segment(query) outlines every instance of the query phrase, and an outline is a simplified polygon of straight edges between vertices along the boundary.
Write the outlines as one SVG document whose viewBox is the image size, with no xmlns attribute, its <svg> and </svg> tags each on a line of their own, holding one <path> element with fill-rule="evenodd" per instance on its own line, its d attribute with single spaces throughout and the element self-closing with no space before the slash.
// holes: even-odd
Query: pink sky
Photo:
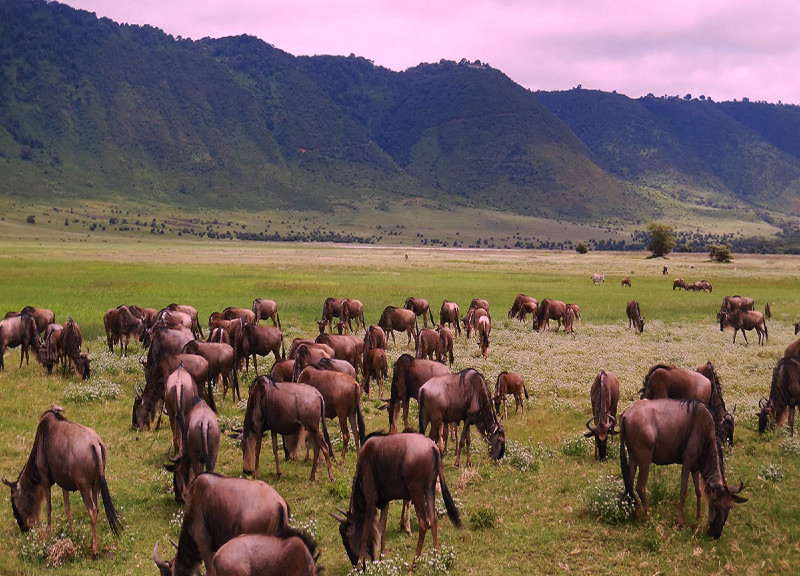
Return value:
<svg viewBox="0 0 800 576">
<path fill-rule="evenodd" d="M 122 23 L 153 25 L 173 35 L 194 38 L 251 34 L 293 55 L 357 55 L 373 60 L 375 64 L 398 70 L 441 59 L 481 61 L 503 71 L 516 82 L 533 90 L 564 90 L 580 84 L 585 88 L 620 92 L 635 98 L 646 94 L 708 96 L 716 100 L 743 99 L 800 104 L 800 3 L 795 0 L 673 0 L 655 3 L 636 0 L 256 0 L 68 0 L 64 3 Z"/>
</svg>

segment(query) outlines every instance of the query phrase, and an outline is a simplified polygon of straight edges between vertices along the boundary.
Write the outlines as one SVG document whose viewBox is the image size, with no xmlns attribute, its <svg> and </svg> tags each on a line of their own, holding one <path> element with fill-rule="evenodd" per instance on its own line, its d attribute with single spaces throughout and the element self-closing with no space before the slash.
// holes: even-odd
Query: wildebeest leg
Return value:
<svg viewBox="0 0 800 576">
<path fill-rule="evenodd" d="M 381 511 L 379 527 L 380 531 L 381 538 L 380 551 L 380 556 L 382 557 L 385 551 L 386 531 L 388 518 L 389 504 L 387 503 Z"/>
<path fill-rule="evenodd" d="M 646 518 L 649 512 L 649 507 L 647 502 L 646 489 L 649 473 L 650 461 L 641 464 L 636 485 L 636 491 L 639 496 L 645 518 Z M 631 463 L 632 477 L 636 475 L 635 472 L 635 464 Z"/>
<path fill-rule="evenodd" d="M 51 527 L 52 508 L 51 495 L 51 486 L 45 486 L 45 495 L 47 515 L 47 519 L 48 531 Z"/>
<path fill-rule="evenodd" d="M 701 503 L 702 495 L 702 491 L 700 487 L 700 480 L 699 471 L 692 472 L 692 477 L 695 489 L 696 496 L 697 512 L 697 517 L 699 520 L 702 516 L 702 508 Z"/>
<path fill-rule="evenodd" d="M 406 331 L 408 336 L 407 347 L 411 345 L 413 332 L 411 328 L 408 328 Z"/>
<path fill-rule="evenodd" d="M 272 443 L 272 447 L 276 465 L 276 478 L 281 478 L 281 473 L 279 460 L 278 453 L 278 440 L 277 438 L 278 434 L 272 430 L 271 435 Z M 254 478 L 256 478 L 258 467 L 258 445 L 257 443 L 256 454 L 256 467 L 254 471 Z M 314 468 L 312 468 L 312 481 L 314 478 L 315 469 L 316 465 L 316 460 L 314 463 Z"/>
<path fill-rule="evenodd" d="M 467 466 L 469 467 L 471 463 L 470 460 L 470 446 L 471 442 L 470 425 L 465 422 L 464 424 L 464 428 L 461 434 L 461 439 L 458 445 L 456 456 L 455 465 L 456 467 L 460 467 L 460 456 L 463 448 L 466 444 L 467 450 Z"/>
<path fill-rule="evenodd" d="M 681 470 L 681 481 L 678 516 L 678 523 L 681 529 L 684 527 L 684 508 L 688 490 L 688 480 L 690 473 L 690 467 L 684 463 Z"/>
<path fill-rule="evenodd" d="M 794 436 L 794 424 L 795 412 L 795 408 L 794 406 L 790 406 L 788 410 L 788 423 L 790 430 L 790 436 Z"/>
<path fill-rule="evenodd" d="M 744 338 L 747 345 L 749 345 L 749 342 L 747 338 L 746 331 L 743 327 L 741 330 Z"/>
<path fill-rule="evenodd" d="M 407 398 L 402 401 L 403 406 L 404 430 L 409 428 L 408 419 L 408 415 L 410 402 L 411 401 Z M 396 417 L 395 420 L 396 422 Z"/>
<path fill-rule="evenodd" d="M 421 554 L 427 529 L 435 526 L 435 513 L 432 515 L 428 515 L 426 508 L 424 493 L 420 492 L 412 500 L 418 520 L 419 531 L 419 535 L 414 559 L 411 564 L 411 570 L 414 569 L 415 563 Z M 434 527 L 434 549 L 438 544 L 438 539 L 436 531 Z"/>
<path fill-rule="evenodd" d="M 358 433 L 357 422 L 356 423 L 357 417 L 356 415 L 357 405 L 356 405 L 349 415 L 348 418 L 353 436 L 353 439 L 356 453 L 358 453 L 360 446 L 360 438 Z"/>
<path fill-rule="evenodd" d="M 85 486 L 79 490 L 83 501 L 87 509 L 90 518 L 92 535 L 92 550 L 93 558 L 97 556 L 98 552 L 97 531 L 98 503 L 98 495 L 96 487 Z"/>
<path fill-rule="evenodd" d="M 410 500 L 402 500 L 401 514 L 399 527 L 409 536 L 411 536 L 410 521 L 410 510 L 411 504 Z"/>
<path fill-rule="evenodd" d="M 73 525 L 71 511 L 69 496 L 69 492 L 65 489 L 62 488 L 62 492 L 64 503 L 65 514 L 68 520 L 70 532 L 73 532 Z"/>
<path fill-rule="evenodd" d="M 346 414 L 339 415 L 339 422 L 342 435 L 343 448 L 342 451 L 342 460 L 341 465 L 344 466 L 344 460 L 346 455 L 349 442 L 349 432 L 347 427 L 348 421 L 347 423 L 348 418 Z"/>
<path fill-rule="evenodd" d="M 332 483 L 334 479 L 332 473 L 330 455 L 323 436 L 318 428 L 308 430 L 312 437 L 314 445 L 314 460 L 312 466 L 311 480 L 316 480 L 316 468 L 319 460 L 320 450 L 322 452 L 326 462 L 329 479 Z"/>
</svg>

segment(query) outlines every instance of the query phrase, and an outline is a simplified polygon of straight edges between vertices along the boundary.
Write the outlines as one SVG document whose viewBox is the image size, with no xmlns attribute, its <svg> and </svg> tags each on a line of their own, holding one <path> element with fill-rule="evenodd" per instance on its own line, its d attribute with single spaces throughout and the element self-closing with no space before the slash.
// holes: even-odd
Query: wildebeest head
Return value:
<svg viewBox="0 0 800 576">
<path fill-rule="evenodd" d="M 161 576 L 172 576 L 173 572 L 174 559 L 170 561 L 166 561 L 161 559 L 158 551 L 158 542 L 156 542 L 153 553 L 153 557 L 154 561 L 158 568 L 160 572 Z"/>
<path fill-rule="evenodd" d="M 742 482 L 739 488 L 731 489 L 722 482 L 711 484 L 706 486 L 705 491 L 708 501 L 708 528 L 707 532 L 708 536 L 715 540 L 720 537 L 729 513 L 733 503 L 742 503 L 747 502 L 747 499 L 737 495 L 744 489 Z"/>
<path fill-rule="evenodd" d="M 340 522 L 339 530 L 347 555 L 353 566 L 357 566 L 362 543 L 362 537 L 365 519 L 362 514 L 355 514 L 352 512 L 346 512 L 342 510 L 338 510 L 339 514 L 332 514 L 333 517 Z M 379 549 L 380 539 L 380 531 L 377 514 L 374 517 L 373 525 L 369 527 L 367 536 L 369 539 L 366 546 L 366 557 L 371 560 L 375 559 Z"/>
<path fill-rule="evenodd" d="M 188 464 L 188 459 L 183 455 L 171 456 L 167 455 L 171 463 L 164 465 L 165 470 L 173 473 L 173 488 L 175 501 L 180 504 L 188 501 L 189 493 L 189 477 L 190 467 Z"/>
<path fill-rule="evenodd" d="M 639 333 L 643 333 L 644 323 L 644 318 L 640 315 L 635 321 L 636 325 L 636 329 Z"/>
<path fill-rule="evenodd" d="M 148 407 L 145 403 L 142 391 L 137 389 L 135 392 L 135 396 L 132 413 L 132 428 L 134 429 L 149 428 L 152 421 L 152 415 Z"/>
<path fill-rule="evenodd" d="M 726 412 L 723 418 L 722 426 L 723 436 L 724 440 L 728 442 L 732 447 L 733 443 L 734 431 L 735 424 L 734 417 L 736 409 L 736 405 L 735 404 L 732 412 Z"/>
<path fill-rule="evenodd" d="M 505 451 L 506 438 L 504 429 L 501 423 L 496 423 L 488 432 L 489 445 L 490 449 L 490 456 L 493 461 L 498 461 L 503 458 Z"/>
<path fill-rule="evenodd" d="M 721 310 L 717 312 L 717 320 L 719 321 L 720 327 L 720 331 L 724 331 L 724 327 L 725 323 L 726 322 L 728 317 L 725 311 Z"/>
<path fill-rule="evenodd" d="M 325 333 L 325 328 L 327 324 L 327 320 L 323 317 L 322 321 L 314 319 L 318 326 L 320 335 Z"/>
<path fill-rule="evenodd" d="M 758 429 L 760 434 L 764 433 L 769 423 L 770 416 L 772 415 L 773 411 L 772 403 L 764 398 L 762 397 L 759 402 L 760 411 L 758 417 Z"/>
<path fill-rule="evenodd" d="M 618 434 L 617 430 L 613 430 L 616 423 L 616 418 L 610 414 L 606 414 L 600 423 L 594 424 L 595 419 L 594 417 L 585 422 L 588 432 L 584 433 L 585 437 L 589 438 L 593 436 L 596 438 L 597 452 L 597 456 L 600 461 L 607 461 L 607 446 L 608 436 Z"/>
<path fill-rule="evenodd" d="M 77 372 L 83 380 L 89 380 L 90 376 L 90 359 L 87 353 L 82 353 L 74 358 L 75 367 Z"/>
<path fill-rule="evenodd" d="M 18 481 L 10 482 L 3 475 L 2 482 L 11 489 L 11 499 L 12 511 L 21 531 L 26 532 L 39 523 L 39 516 L 41 508 L 41 502 L 44 496 L 44 490 L 40 487 L 25 491 Z"/>
</svg>

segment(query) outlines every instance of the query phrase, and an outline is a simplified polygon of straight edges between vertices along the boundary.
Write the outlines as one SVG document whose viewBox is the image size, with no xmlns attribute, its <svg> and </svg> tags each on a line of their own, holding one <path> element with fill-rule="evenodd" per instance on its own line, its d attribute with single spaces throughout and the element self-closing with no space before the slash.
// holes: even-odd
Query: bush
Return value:
<svg viewBox="0 0 800 576">
<path fill-rule="evenodd" d="M 478 508 L 470 517 L 470 529 L 475 531 L 476 530 L 490 529 L 494 528 L 497 522 L 497 512 L 491 507 L 484 506 Z"/>
<path fill-rule="evenodd" d="M 579 242 L 576 246 L 575 251 L 579 254 L 585 254 L 589 252 L 589 245 L 584 242 Z"/>
<path fill-rule="evenodd" d="M 620 524 L 632 518 L 634 510 L 634 505 L 625 498 L 623 480 L 612 476 L 605 476 L 597 479 L 587 490 L 585 494 L 585 501 L 590 514 L 607 524 Z"/>
<path fill-rule="evenodd" d="M 730 263 L 732 260 L 731 250 L 729 246 L 725 245 L 713 245 L 709 245 L 709 255 L 711 259 L 719 263 Z"/>
<path fill-rule="evenodd" d="M 670 226 L 654 222 L 647 224 L 647 230 L 650 236 L 647 247 L 652 253 L 652 257 L 659 257 L 668 255 L 676 245 L 675 230 Z"/>
</svg>

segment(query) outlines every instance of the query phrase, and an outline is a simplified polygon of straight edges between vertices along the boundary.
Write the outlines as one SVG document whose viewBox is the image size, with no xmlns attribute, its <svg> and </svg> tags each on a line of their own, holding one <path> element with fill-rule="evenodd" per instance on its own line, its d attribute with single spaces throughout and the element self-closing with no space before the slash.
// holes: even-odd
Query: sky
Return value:
<svg viewBox="0 0 800 576">
<path fill-rule="evenodd" d="M 630 0 L 192 0 L 64 0 L 67 4 L 122 23 L 153 25 L 175 36 L 194 39 L 249 34 L 293 55 L 354 55 L 370 59 L 376 64 L 399 72 L 423 62 L 478 60 L 500 70 L 520 85 L 535 90 L 565 90 L 579 86 L 638 97 L 646 94 L 707 96 L 717 101 L 739 99 L 800 104 L 800 3 L 795 0 L 675 0 L 650 2 Z"/>
</svg>

